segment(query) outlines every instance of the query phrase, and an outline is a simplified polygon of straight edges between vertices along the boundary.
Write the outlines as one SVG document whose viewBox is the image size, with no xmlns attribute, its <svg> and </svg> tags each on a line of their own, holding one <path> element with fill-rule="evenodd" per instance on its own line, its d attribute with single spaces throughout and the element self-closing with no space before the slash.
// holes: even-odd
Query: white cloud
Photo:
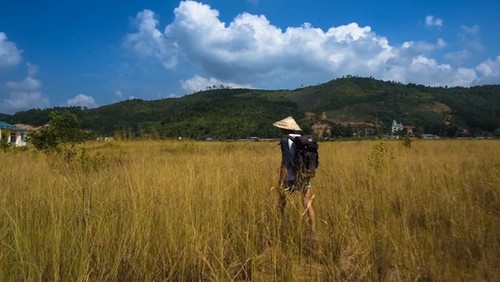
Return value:
<svg viewBox="0 0 500 282">
<path fill-rule="evenodd" d="M 432 51 L 444 48 L 448 44 L 443 39 L 439 38 L 435 44 L 430 43 L 423 41 L 409 41 L 405 42 L 402 44 L 402 48 L 407 49 L 411 49 L 415 52 L 422 53 L 432 52 Z"/>
<path fill-rule="evenodd" d="M 27 71 L 27 77 L 19 81 L 12 81 L 2 82 L 6 90 L 6 96 L 0 100 L 0 111 L 6 113 L 13 113 L 20 110 L 24 110 L 28 108 L 44 108 L 49 106 L 49 99 L 43 96 L 41 89 L 42 85 L 41 81 L 34 78 L 39 69 L 37 65 L 30 63 L 26 63 Z M 0 32 L 0 68 L 5 67 L 14 67 L 19 65 L 22 60 L 22 50 L 19 50 L 14 42 L 9 41 L 5 33 Z"/>
<path fill-rule="evenodd" d="M 290 27 L 283 31 L 269 22 L 265 16 L 258 16 L 245 13 L 239 15 L 227 25 L 219 21 L 218 12 L 203 4 L 192 1 L 184 1 L 175 10 L 175 20 L 165 28 L 166 38 L 175 38 L 175 43 L 183 54 L 206 72 L 207 76 L 240 84 L 256 84 L 256 86 L 280 86 L 291 87 L 306 83 L 316 83 L 333 77 L 335 73 L 348 74 L 360 70 L 365 74 L 380 71 L 385 61 L 392 56 L 392 49 L 385 37 L 380 37 L 373 33 L 370 27 L 360 27 L 355 23 L 331 28 L 326 32 L 307 23 L 299 27 Z"/>
<path fill-rule="evenodd" d="M 10 113 L 21 110 L 24 110 L 28 108 L 45 108 L 49 106 L 49 99 L 43 96 L 41 89 L 42 83 L 38 80 L 31 77 L 27 77 L 19 82 L 10 81 L 6 83 L 6 88 L 8 89 L 9 95 L 0 105 L 1 112 L 5 112 Z"/>
<path fill-rule="evenodd" d="M 455 69 L 447 64 L 440 64 L 435 60 L 421 55 L 413 58 L 408 66 L 392 66 L 389 71 L 384 74 L 384 79 L 391 80 L 403 81 L 432 86 L 458 86 L 469 85 L 477 78 L 477 74 L 473 69 L 461 68 Z M 411 81 L 407 79 L 411 77 Z"/>
<path fill-rule="evenodd" d="M 42 86 L 42 82 L 32 76 L 38 72 L 38 66 L 27 62 L 27 68 L 28 76 L 20 81 L 9 81 L 5 83 L 5 87 L 8 93 L 6 98 L 0 101 L 0 112 L 8 113 L 12 113 L 30 108 L 47 108 L 50 104 L 48 98 L 44 96 L 41 90 Z"/>
<path fill-rule="evenodd" d="M 405 83 L 411 82 L 429 85 L 457 85 L 468 86 L 482 74 L 479 69 L 471 68 L 462 68 L 438 62 L 431 53 L 447 48 L 448 44 L 442 37 L 433 43 L 421 41 L 408 41 L 400 46 L 392 46 L 386 37 L 378 35 L 368 26 L 360 26 L 356 23 L 332 27 L 325 31 L 308 23 L 295 27 L 289 27 L 284 30 L 272 24 L 265 16 L 242 13 L 228 23 L 220 22 L 219 12 L 207 5 L 193 1 L 182 1 L 174 11 L 174 20 L 166 26 L 162 34 L 159 30 L 159 23 L 154 13 L 146 10 L 138 14 L 136 21 L 137 32 L 127 36 L 126 44 L 143 56 L 159 58 L 166 68 L 173 68 L 174 62 L 183 67 L 189 66 L 195 68 L 200 75 L 181 81 L 181 87 L 188 91 L 197 91 L 211 85 L 230 84 L 272 89 L 281 88 L 291 88 L 324 82 L 337 77 L 350 74 L 399 81 Z M 426 21 L 429 26 L 439 27 L 443 26 L 443 20 L 433 16 L 427 16 Z M 469 36 L 479 33 L 478 27 L 464 27 L 462 33 Z"/>
<path fill-rule="evenodd" d="M 160 60 L 164 67 L 168 69 L 173 69 L 177 64 L 176 58 L 171 54 L 175 46 L 170 46 L 169 43 L 162 32 L 157 29 L 158 21 L 157 17 L 153 11 L 145 10 L 138 13 L 133 23 L 138 30 L 136 33 L 127 35 L 124 41 L 124 46 L 133 50 L 142 57 L 154 57 Z"/>
<path fill-rule="evenodd" d="M 0 33 L 0 67 L 3 67 L 16 66 L 20 63 L 22 59 L 21 55 L 22 51 L 18 49 L 17 48 L 15 43 L 11 41 L 9 41 L 5 33 L 1 32 Z"/>
<path fill-rule="evenodd" d="M 19 82 L 10 81 L 6 83 L 7 88 L 13 91 L 36 91 L 41 88 L 41 82 L 31 77 L 26 77 L 26 78 Z"/>
<path fill-rule="evenodd" d="M 2 111 L 9 113 L 30 108 L 45 108 L 49 106 L 49 99 L 43 96 L 41 91 L 16 91 L 10 93 L 10 98 L 3 100 Z"/>
<path fill-rule="evenodd" d="M 481 84 L 479 85 L 488 84 L 499 84 L 500 82 L 500 56 L 497 56 L 495 60 L 488 59 L 480 64 L 475 68 L 480 75 L 480 76 L 475 83 L 476 84 Z"/>
<path fill-rule="evenodd" d="M 95 101 L 95 99 L 91 96 L 90 96 L 83 94 L 79 94 L 73 98 L 67 100 L 67 105 L 70 106 L 77 106 L 81 107 L 94 108 L 98 106 Z"/>
<path fill-rule="evenodd" d="M 433 27 L 438 27 L 438 28 L 443 26 L 443 20 L 441 18 L 435 17 L 432 15 L 427 15 L 425 19 L 425 22 L 426 26 Z"/>
</svg>

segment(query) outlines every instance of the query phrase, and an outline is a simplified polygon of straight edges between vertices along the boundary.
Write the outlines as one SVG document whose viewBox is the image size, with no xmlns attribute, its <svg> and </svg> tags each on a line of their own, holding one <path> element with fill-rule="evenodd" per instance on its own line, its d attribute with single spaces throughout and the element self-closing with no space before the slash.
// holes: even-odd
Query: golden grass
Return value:
<svg viewBox="0 0 500 282">
<path fill-rule="evenodd" d="M 313 239 L 307 231 L 298 194 L 292 196 L 283 220 L 276 213 L 277 193 L 273 188 L 277 183 L 280 154 L 277 142 L 235 142 L 231 143 L 175 142 L 131 142 L 87 143 L 73 156 L 47 155 L 33 151 L 0 151 L 0 281 L 222 281 L 243 280 L 268 281 L 500 281 L 500 142 L 496 140 L 443 140 L 438 141 L 413 141 L 410 149 L 399 142 L 336 142 L 320 144 L 320 167 L 313 183 L 315 194 L 314 204 L 318 215 L 318 235 Z"/>
</svg>

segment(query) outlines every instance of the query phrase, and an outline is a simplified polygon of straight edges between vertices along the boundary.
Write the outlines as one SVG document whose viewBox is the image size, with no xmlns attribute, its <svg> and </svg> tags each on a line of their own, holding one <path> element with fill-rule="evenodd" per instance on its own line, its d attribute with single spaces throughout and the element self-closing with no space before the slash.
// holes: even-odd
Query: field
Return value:
<svg viewBox="0 0 500 282">
<path fill-rule="evenodd" d="M 393 141 L 356 141 L 320 143 L 320 166 L 313 182 L 318 229 L 315 237 L 308 230 L 299 195 L 291 195 L 284 218 L 277 212 L 277 183 L 280 154 L 277 142 L 228 142 L 152 141 L 87 143 L 59 154 L 46 154 L 32 150 L 9 150 L 0 152 L 0 281 L 309 281 L 500 281 L 500 140 L 415 140 L 411 142 Z"/>
</svg>

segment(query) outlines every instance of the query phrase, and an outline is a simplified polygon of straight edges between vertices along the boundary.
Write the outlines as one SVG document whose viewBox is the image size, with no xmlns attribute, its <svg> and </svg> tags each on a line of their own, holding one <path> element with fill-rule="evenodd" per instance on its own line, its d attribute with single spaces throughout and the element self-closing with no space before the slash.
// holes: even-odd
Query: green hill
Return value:
<svg viewBox="0 0 500 282">
<path fill-rule="evenodd" d="M 275 129 L 269 126 L 269 121 L 276 120 L 288 115 L 293 115 L 300 118 L 304 115 L 297 108 L 296 104 L 286 99 L 269 99 L 264 96 L 252 94 L 255 90 L 241 89 L 220 89 L 201 92 L 180 98 L 151 101 L 136 100 L 130 100 L 86 111 L 82 116 L 85 125 L 104 135 L 116 133 L 123 135 L 140 136 L 148 135 L 152 137 L 169 138 L 185 137 L 198 139 L 211 138 L 246 138 L 250 136 L 272 136 L 276 134 Z"/>
<path fill-rule="evenodd" d="M 393 119 L 414 128 L 415 133 L 431 133 L 443 136 L 455 136 L 468 132 L 473 135 L 481 135 L 487 132 L 494 133 L 500 126 L 500 85 L 465 88 L 428 87 L 421 85 L 395 83 L 366 78 L 348 76 L 314 86 L 291 90 L 215 89 L 200 92 L 182 97 L 148 101 L 137 99 L 129 100 L 92 109 L 84 109 L 76 107 L 66 108 L 78 115 L 86 128 L 92 131 L 95 136 L 117 136 L 129 138 L 141 137 L 164 138 L 174 138 L 181 137 L 198 139 L 213 138 L 246 138 L 250 136 L 269 137 L 279 136 L 279 132 L 270 125 L 275 121 L 292 114 L 307 133 L 314 129 L 318 134 L 340 136 L 387 133 Z M 48 121 L 48 112 L 63 108 L 35 109 L 19 112 L 13 115 L 0 115 L 1 119 L 8 122 L 41 125 Z"/>
</svg>

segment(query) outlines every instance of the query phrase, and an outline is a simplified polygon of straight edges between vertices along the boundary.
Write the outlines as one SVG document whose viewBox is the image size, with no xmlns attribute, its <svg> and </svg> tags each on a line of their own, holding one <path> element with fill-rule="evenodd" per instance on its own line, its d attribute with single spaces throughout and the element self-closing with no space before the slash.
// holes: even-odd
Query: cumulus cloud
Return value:
<svg viewBox="0 0 500 282">
<path fill-rule="evenodd" d="M 408 75 L 418 75 L 415 82 L 432 86 L 446 85 L 455 86 L 464 85 L 464 83 L 469 83 L 477 78 L 473 70 L 462 69 L 454 70 L 449 64 L 439 64 L 433 59 L 428 58 L 424 56 L 419 56 L 414 58 L 408 68 Z"/>
<path fill-rule="evenodd" d="M 21 55 L 22 51 L 18 49 L 17 48 L 15 43 L 11 41 L 9 41 L 5 33 L 4 32 L 0 32 L 0 67 L 3 67 L 16 66 L 20 63 L 22 59 Z"/>
<path fill-rule="evenodd" d="M 9 95 L 2 103 L 0 108 L 5 112 L 9 113 L 30 108 L 44 108 L 49 106 L 49 99 L 43 96 L 41 89 L 42 85 L 40 81 L 31 77 L 28 77 L 18 82 L 10 81 L 6 83 L 6 88 L 8 89 Z"/>
<path fill-rule="evenodd" d="M 430 43 L 422 41 L 411 41 L 405 42 L 402 44 L 402 48 L 407 50 L 411 50 L 415 53 L 420 53 L 418 54 L 431 52 L 446 47 L 447 43 L 443 39 L 439 38 L 435 44 Z"/>
<path fill-rule="evenodd" d="M 13 81 L 1 82 L 6 90 L 5 95 L 0 102 L 0 111 L 6 113 L 13 113 L 20 110 L 24 110 L 28 108 L 44 108 L 49 106 L 49 99 L 44 96 L 41 91 L 42 86 L 42 82 L 34 77 L 37 73 L 39 69 L 37 65 L 30 63 L 26 63 L 27 71 L 27 77 L 18 81 Z M 9 41 L 5 33 L 0 32 L 0 69 L 3 67 L 16 67 L 22 62 L 22 50 L 19 50 L 14 42 Z M 0 93 L 1 96 L 5 93 Z"/>
<path fill-rule="evenodd" d="M 497 56 L 495 60 L 488 59 L 477 66 L 476 69 L 480 76 L 475 82 L 475 84 L 481 85 L 486 84 L 496 84 L 500 83 L 500 56 Z"/>
<path fill-rule="evenodd" d="M 7 88 L 12 91 L 35 91 L 41 88 L 41 82 L 31 77 L 27 77 L 21 81 L 17 82 L 13 81 L 10 81 L 6 83 Z"/>
<path fill-rule="evenodd" d="M 78 94 L 78 95 L 72 98 L 67 100 L 67 105 L 70 106 L 76 106 L 90 108 L 94 108 L 98 106 L 95 101 L 95 99 L 91 96 L 90 96 L 83 94 Z"/>
<path fill-rule="evenodd" d="M 10 98 L 4 100 L 3 102 L 2 111 L 9 113 L 27 109 L 28 108 L 45 108 L 49 106 L 49 99 L 43 96 L 41 91 L 15 91 L 10 93 Z"/>
<path fill-rule="evenodd" d="M 159 59 L 165 68 L 172 69 L 177 65 L 176 57 L 171 54 L 175 48 L 175 46 L 170 45 L 165 36 L 157 27 L 159 23 L 157 16 L 153 11 L 145 10 L 138 13 L 133 23 L 134 27 L 139 31 L 135 33 L 127 35 L 124 41 L 124 46 L 133 50 L 142 57 L 153 57 Z"/>
<path fill-rule="evenodd" d="M 197 91 L 211 85 L 226 84 L 242 85 L 260 88 L 292 88 L 302 84 L 309 85 L 327 81 L 336 77 L 352 74 L 362 76 L 369 76 L 406 83 L 410 82 L 428 85 L 459 85 L 466 86 L 478 80 L 478 75 L 483 75 L 479 68 L 463 68 L 439 62 L 432 57 L 433 52 L 447 48 L 447 42 L 441 38 L 433 43 L 418 41 L 408 41 L 400 46 L 393 46 L 386 37 L 377 34 L 368 26 L 360 26 L 356 23 L 337 26 L 324 30 L 307 23 L 300 26 L 282 29 L 272 24 L 265 16 L 246 13 L 239 14 L 229 23 L 221 22 L 218 11 L 205 4 L 194 1 L 182 1 L 174 11 L 174 20 L 160 33 L 157 17 L 154 12 L 146 10 L 138 14 L 135 21 L 138 31 L 127 36 L 126 44 L 142 56 L 154 56 L 161 60 L 166 68 L 171 69 L 177 64 L 196 68 L 199 75 L 181 81 L 181 88 L 190 91 Z M 428 26 L 439 27 L 443 26 L 443 20 L 433 16 L 428 16 L 425 21 Z M 478 32 L 478 27 L 462 27 L 462 34 L 470 37 Z"/>
<path fill-rule="evenodd" d="M 473 81 L 477 79 L 477 74 L 473 69 L 463 68 L 454 68 L 448 64 L 440 64 L 434 59 L 422 55 L 413 58 L 407 66 L 393 66 L 388 72 L 384 74 L 384 79 L 391 80 L 404 81 L 431 86 L 459 86 L 470 85 Z M 405 79 L 409 77 L 413 78 L 411 80 Z M 402 79 L 398 79 L 399 76 Z"/>
<path fill-rule="evenodd" d="M 28 76 L 20 81 L 9 81 L 5 83 L 5 87 L 8 93 L 6 98 L 0 102 L 0 112 L 11 113 L 29 108 L 45 108 L 49 106 L 49 99 L 43 95 L 41 90 L 42 86 L 42 82 L 39 80 L 33 77 L 38 71 L 38 66 L 27 62 Z"/>
<path fill-rule="evenodd" d="M 440 18 L 436 17 L 432 15 L 427 15 L 425 19 L 425 22 L 426 26 L 433 27 L 438 27 L 438 28 L 443 26 L 443 20 Z"/>
<path fill-rule="evenodd" d="M 372 72 L 380 71 L 384 62 L 392 56 L 392 49 L 386 38 L 378 36 L 372 32 L 370 27 L 360 27 L 356 23 L 330 28 L 326 32 L 307 23 L 299 27 L 291 27 L 283 30 L 271 24 L 266 17 L 242 13 L 227 25 L 218 20 L 218 11 L 212 9 L 207 5 L 192 1 L 184 1 L 175 10 L 175 20 L 165 28 L 166 37 L 175 39 L 175 43 L 187 58 L 206 72 L 207 76 L 226 81 L 233 81 L 238 84 L 279 85 L 291 86 L 291 81 L 318 82 L 330 78 L 336 73 L 349 74 L 358 70 L 368 75 Z"/>
</svg>

